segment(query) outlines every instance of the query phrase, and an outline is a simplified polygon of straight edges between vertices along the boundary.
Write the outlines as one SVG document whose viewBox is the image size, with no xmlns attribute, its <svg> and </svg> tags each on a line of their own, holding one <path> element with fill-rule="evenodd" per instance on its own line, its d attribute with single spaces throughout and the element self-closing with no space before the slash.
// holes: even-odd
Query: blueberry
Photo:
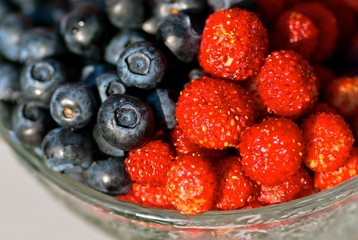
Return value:
<svg viewBox="0 0 358 240">
<path fill-rule="evenodd" d="M 178 59 L 184 62 L 190 62 L 194 59 L 199 50 L 201 40 L 201 36 L 192 28 L 191 23 L 189 16 L 183 13 L 166 16 L 162 22 L 159 26 L 157 31 L 157 35 Z"/>
<path fill-rule="evenodd" d="M 76 169 L 79 171 L 83 171 L 89 168 L 90 164 L 93 162 L 93 158 L 95 149 L 95 144 L 91 135 L 84 131 L 72 131 L 68 129 L 62 128 L 56 128 L 47 133 L 41 145 L 42 154 L 45 164 L 51 169 L 58 172 L 69 171 L 76 171 Z"/>
<path fill-rule="evenodd" d="M 156 48 L 152 43 L 145 41 L 134 43 L 128 46 L 121 54 L 117 64 L 117 71 L 120 78 L 125 85 L 134 87 L 147 89 L 150 88 L 154 88 L 157 84 L 161 82 L 164 76 L 166 69 L 166 59 L 158 48 Z"/>
<path fill-rule="evenodd" d="M 101 192 L 111 195 L 122 195 L 127 193 L 131 189 L 132 183 L 128 174 L 125 169 L 124 158 L 107 158 L 109 159 L 94 161 L 88 170 L 87 179 L 87 185 Z"/>
<path fill-rule="evenodd" d="M 17 65 L 9 63 L 1 62 L 0 63 L 0 100 L 3 101 L 9 101 L 13 102 L 17 101 L 21 94 L 20 81 L 19 67 Z"/>
<path fill-rule="evenodd" d="M 96 78 L 97 88 L 102 102 L 107 99 L 108 96 L 115 94 L 125 94 L 126 90 L 126 88 L 120 80 L 117 74 L 113 73 L 103 73 Z"/>
<path fill-rule="evenodd" d="M 102 104 L 98 112 L 97 119 L 97 123 L 101 134 L 106 141 L 113 146 L 123 150 L 128 151 L 145 143 L 150 139 L 154 127 L 153 114 L 151 108 L 139 99 L 135 97 L 127 95 L 117 95 L 110 95 Z"/>
<path fill-rule="evenodd" d="M 104 57 L 105 61 L 111 64 L 116 65 L 118 61 L 120 55 L 126 47 L 130 44 L 141 41 L 143 41 L 147 38 L 144 35 L 137 31 L 131 30 L 122 30 L 112 38 L 106 47 L 105 46 L 105 50 Z"/>
<path fill-rule="evenodd" d="M 0 50 L 4 57 L 10 60 L 15 61 L 19 61 L 20 53 L 20 43 L 23 36 L 28 29 L 30 29 L 31 23 L 27 18 L 20 14 L 12 13 L 5 16 L 0 25 Z"/>
<path fill-rule="evenodd" d="M 125 155 L 125 151 L 113 146 L 106 141 L 101 134 L 97 124 L 95 124 L 93 130 L 93 137 L 96 142 L 98 147 L 101 152 L 107 155 L 115 157 L 121 157 Z"/>
<path fill-rule="evenodd" d="M 61 43 L 59 35 L 52 29 L 48 28 L 44 28 L 36 27 L 38 28 L 33 28 L 29 30 L 24 34 L 20 44 L 19 61 L 27 63 L 33 61 L 55 56 L 63 53 L 64 49 Z"/>
<path fill-rule="evenodd" d="M 0 101 L 0 125 L 8 130 L 13 130 L 12 123 L 12 114 L 15 107 L 15 104 L 10 102 L 2 101 Z"/>
<path fill-rule="evenodd" d="M 50 103 L 50 110 L 52 118 L 61 126 L 66 128 L 75 129 L 79 129 L 85 127 L 92 119 L 96 111 L 96 102 L 94 97 L 92 93 L 85 84 L 81 83 L 67 83 L 58 87 L 53 94 Z"/>
<path fill-rule="evenodd" d="M 85 6 L 87 7 L 77 8 L 65 15 L 61 20 L 60 28 L 61 34 L 69 51 L 75 54 L 87 57 L 94 58 L 98 58 L 100 54 L 101 35 L 103 34 L 103 26 L 100 17 L 98 16 L 95 8 L 90 6 Z"/>
<path fill-rule="evenodd" d="M 106 12 L 111 23 L 115 26 L 119 28 L 140 28 L 141 25 L 144 19 L 145 11 L 144 0 L 105 0 Z"/>
<path fill-rule="evenodd" d="M 35 25 L 40 26 L 45 26 L 49 27 L 58 25 L 60 22 L 61 18 L 65 15 L 67 11 L 67 7 L 64 1 L 42 1 L 41 4 L 37 4 L 31 8 L 27 11 L 26 12 L 26 16 L 28 16 Z"/>
<path fill-rule="evenodd" d="M 20 141 L 26 145 L 31 146 L 39 146 L 47 133 L 54 125 L 52 120 L 47 110 L 42 107 L 42 105 L 36 102 L 25 102 L 17 105 L 12 114 L 11 122 L 13 130 L 16 136 Z"/>
<path fill-rule="evenodd" d="M 158 125 L 165 129 L 172 129 L 177 123 L 175 116 L 176 104 L 177 96 L 175 96 L 174 92 L 168 89 L 161 89 L 157 88 L 146 98 L 146 102 L 150 105 L 153 110 L 154 116 Z"/>
<path fill-rule="evenodd" d="M 14 9 L 12 5 L 7 1 L 9 0 L 0 0 L 0 21 L 2 21 L 6 15 L 13 11 Z"/>
<path fill-rule="evenodd" d="M 21 87 L 23 90 L 24 96 L 28 99 L 39 101 L 48 104 L 54 91 L 55 91 L 58 86 L 66 81 L 66 76 L 64 67 L 61 63 L 54 59 L 48 59 L 44 60 L 40 60 L 34 61 L 28 64 L 23 68 L 21 76 Z"/>
<path fill-rule="evenodd" d="M 248 8 L 253 6 L 256 4 L 256 0 L 208 0 L 208 2 L 209 6 L 213 8 L 214 11 L 218 11 L 224 9 L 226 9 L 234 7 Z"/>
<path fill-rule="evenodd" d="M 200 69 L 198 68 L 194 68 L 196 69 L 192 69 L 189 73 L 189 79 L 191 80 L 195 80 L 199 79 L 204 76 L 204 72 Z"/>
<path fill-rule="evenodd" d="M 97 91 L 97 85 L 96 81 L 97 77 L 105 73 L 112 72 L 116 71 L 114 66 L 109 64 L 103 63 L 93 62 L 95 63 L 90 63 L 84 66 L 83 66 L 81 74 L 80 81 L 84 83 L 91 89 Z"/>
<path fill-rule="evenodd" d="M 152 8 L 153 10 L 152 17 L 145 21 L 142 25 L 142 29 L 146 32 L 151 34 L 155 34 L 157 32 L 158 26 L 162 23 L 164 18 L 168 16 L 177 14 L 181 12 L 192 13 L 200 13 L 205 11 L 207 6 L 207 0 L 177 0 L 173 1 L 163 0 L 156 0 Z"/>
</svg>

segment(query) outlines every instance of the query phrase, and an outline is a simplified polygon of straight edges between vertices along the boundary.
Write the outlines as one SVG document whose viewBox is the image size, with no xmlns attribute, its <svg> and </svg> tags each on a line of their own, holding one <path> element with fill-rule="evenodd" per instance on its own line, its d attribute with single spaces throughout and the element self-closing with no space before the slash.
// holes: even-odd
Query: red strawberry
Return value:
<svg viewBox="0 0 358 240">
<path fill-rule="evenodd" d="M 284 0 L 256 0 L 257 10 L 257 12 L 258 16 L 262 19 L 265 24 L 270 26 L 276 22 L 278 17 L 283 12 L 289 8 L 295 3 L 301 1 L 299 0 L 288 0 L 290 1 Z"/>
<path fill-rule="evenodd" d="M 352 133 L 348 125 L 341 116 L 336 114 L 322 112 L 324 113 L 318 113 L 311 115 L 304 120 L 302 126 L 301 126 L 306 145 L 305 150 L 304 162 L 307 167 L 314 171 L 321 172 L 335 171 L 344 164 L 348 157 L 354 140 Z"/>
<path fill-rule="evenodd" d="M 185 136 L 179 125 L 176 125 L 172 130 L 170 133 L 171 141 L 175 149 L 176 153 L 176 155 L 187 155 L 185 154 L 197 155 L 214 160 L 222 158 L 227 154 L 227 151 L 223 150 L 207 149 L 209 148 L 200 147 Z"/>
<path fill-rule="evenodd" d="M 311 18 L 314 23 L 317 27 L 319 31 L 318 42 L 320 43 L 316 46 L 316 50 L 312 56 L 312 58 L 317 61 L 321 61 L 326 59 L 330 57 L 336 47 L 339 32 L 337 20 L 333 13 L 325 6 L 319 2 L 304 2 L 295 5 L 294 9 L 302 13 Z"/>
<path fill-rule="evenodd" d="M 242 160 L 243 170 L 250 178 L 256 181 L 260 184 L 269 185 L 267 186 L 277 185 L 283 182 L 289 177 L 297 172 L 302 161 L 302 153 L 304 149 L 304 143 L 301 132 L 297 125 L 291 119 L 282 118 L 268 117 L 261 122 L 244 131 L 241 142 L 239 145 L 239 149 Z"/>
<path fill-rule="evenodd" d="M 336 171 L 321 173 L 323 172 L 316 172 L 314 176 L 314 182 L 315 186 L 321 190 L 324 190 L 335 186 L 357 175 L 358 173 L 358 149 L 357 147 L 353 147 L 350 155 L 346 163 Z"/>
<path fill-rule="evenodd" d="M 149 185 L 153 187 L 165 185 L 167 177 L 167 172 L 169 168 L 175 157 L 174 153 L 169 144 L 166 143 L 161 140 L 153 140 L 139 148 L 130 151 L 125 161 L 126 169 L 130 176 L 131 180 L 145 185 Z"/>
<path fill-rule="evenodd" d="M 137 183 L 133 183 L 132 190 L 131 190 L 133 195 L 137 202 L 144 206 L 146 206 L 158 208 L 170 209 L 174 209 L 166 194 L 166 189 L 164 184 L 164 186 L 156 187 L 152 187 L 148 185 L 142 185 Z"/>
<path fill-rule="evenodd" d="M 282 50 L 280 51 L 272 52 L 266 59 L 264 64 L 262 67 L 258 76 L 258 90 L 261 97 L 269 112 L 279 116 L 296 118 L 306 112 L 313 104 L 317 99 L 317 80 L 312 68 L 307 61 L 300 57 L 300 55 L 290 50 L 286 51 Z"/>
<path fill-rule="evenodd" d="M 344 76 L 331 81 L 325 91 L 325 98 L 328 103 L 336 108 L 339 113 L 343 116 L 347 118 L 354 118 L 358 113 L 358 77 L 352 77 Z"/>
<path fill-rule="evenodd" d="M 283 49 L 288 50 L 293 50 L 302 55 L 305 59 L 309 59 L 315 50 L 318 43 L 318 39 L 319 33 L 317 28 L 312 20 L 308 17 L 302 13 L 294 10 L 288 10 L 280 15 L 271 34 L 270 41 L 273 49 L 279 50 Z"/>
<path fill-rule="evenodd" d="M 299 171 L 289 177 L 282 183 L 274 186 L 270 186 L 262 185 L 261 186 L 260 194 L 258 199 L 262 204 L 267 205 L 280 203 L 289 201 L 295 199 L 295 197 L 301 190 L 305 181 L 303 178 L 303 175 L 307 175 L 307 172 L 302 166 Z"/>
<path fill-rule="evenodd" d="M 230 210 L 237 209 L 244 206 L 251 197 L 252 199 L 254 192 L 254 185 L 250 178 L 247 177 L 243 171 L 240 161 L 241 161 L 240 157 L 236 156 L 233 156 L 222 159 L 216 163 L 217 178 L 218 184 L 218 194 L 216 200 L 216 208 L 222 210 Z"/>
<path fill-rule="evenodd" d="M 252 107 L 253 102 L 248 92 L 236 83 L 224 80 L 206 77 L 205 76 L 200 79 L 193 81 L 184 88 L 177 103 L 176 116 L 179 126 L 187 137 L 200 146 L 213 149 L 223 149 L 228 147 L 232 147 L 237 145 L 240 139 L 241 132 L 253 123 L 255 113 Z"/>
<path fill-rule="evenodd" d="M 199 63 L 205 72 L 219 78 L 223 78 L 240 81 L 256 76 L 263 62 L 268 50 L 268 38 L 266 30 L 257 16 L 251 12 L 237 8 L 223 10 L 213 13 L 207 18 L 198 55 Z"/>
<path fill-rule="evenodd" d="M 305 169 L 300 171 L 301 175 L 301 182 L 302 186 L 300 191 L 299 192 L 295 194 L 294 199 L 296 199 L 308 196 L 313 194 L 319 191 L 314 185 L 312 176 L 310 176 L 314 174 L 310 174 L 309 170 L 308 170 L 303 166 L 301 166 L 301 168 Z"/>
<path fill-rule="evenodd" d="M 168 171 L 168 180 L 166 186 L 167 195 L 176 209 L 180 211 L 182 214 L 195 215 L 210 210 L 214 203 L 215 196 L 217 189 L 216 175 L 209 160 L 198 156 L 182 155 L 177 157 L 174 163 Z"/>
</svg>

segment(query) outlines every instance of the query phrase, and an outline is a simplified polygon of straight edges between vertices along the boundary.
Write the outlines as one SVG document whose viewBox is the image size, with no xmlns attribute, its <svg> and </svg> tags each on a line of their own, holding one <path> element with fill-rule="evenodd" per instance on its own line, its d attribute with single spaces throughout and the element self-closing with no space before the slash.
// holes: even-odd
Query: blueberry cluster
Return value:
<svg viewBox="0 0 358 240">
<path fill-rule="evenodd" d="M 176 125 L 175 112 L 175 104 L 180 90 L 191 79 L 199 78 L 202 74 L 196 60 L 206 16 L 212 11 L 248 1 L 164 0 L 27 0 L 0 0 L 0 102 L 1 124 L 9 131 L 26 147 L 39 149 L 46 165 L 52 170 L 63 173 L 104 193 L 115 195 L 127 193 L 131 187 L 131 181 L 125 170 L 124 159 L 128 151 L 142 145 L 151 139 L 158 129 L 171 129 Z"/>
</svg>

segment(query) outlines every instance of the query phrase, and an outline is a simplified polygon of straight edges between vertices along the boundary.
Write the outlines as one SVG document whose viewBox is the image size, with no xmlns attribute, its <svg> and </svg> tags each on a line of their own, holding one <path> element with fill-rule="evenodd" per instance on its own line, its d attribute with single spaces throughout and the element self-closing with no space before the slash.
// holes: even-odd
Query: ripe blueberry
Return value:
<svg viewBox="0 0 358 240">
<path fill-rule="evenodd" d="M 117 64 L 117 68 L 118 74 L 123 83 L 128 86 L 133 86 L 139 88 L 154 88 L 157 84 L 161 82 L 164 76 L 166 69 L 166 60 L 161 51 L 152 44 L 146 41 L 134 43 L 128 46 L 121 54 Z"/>
<path fill-rule="evenodd" d="M 92 93 L 86 85 L 82 83 L 67 83 L 60 86 L 54 92 L 50 101 L 50 110 L 52 118 L 61 126 L 66 128 L 75 129 L 79 129 L 85 127 L 92 119 L 95 114 L 96 108 L 96 102 L 94 97 Z"/>
<path fill-rule="evenodd" d="M 108 97 L 102 104 L 98 112 L 97 118 L 97 122 L 99 129 L 99 131 L 105 140 L 110 144 L 120 149 L 127 151 L 133 148 L 141 145 L 148 141 L 153 131 L 154 124 L 152 111 L 150 107 L 139 99 L 133 96 L 116 94 Z"/>
<path fill-rule="evenodd" d="M 107 99 L 108 96 L 115 94 L 125 94 L 126 90 L 126 88 L 123 84 L 118 77 L 118 75 L 114 73 L 104 73 L 100 75 L 96 78 L 96 80 L 97 88 L 102 102 Z"/>
<path fill-rule="evenodd" d="M 47 104 L 49 103 L 52 95 L 58 86 L 66 81 L 66 76 L 64 68 L 62 64 L 56 60 L 52 59 L 43 60 L 33 61 L 25 66 L 22 71 L 20 83 L 25 97 L 28 99 L 39 101 Z"/>
</svg>

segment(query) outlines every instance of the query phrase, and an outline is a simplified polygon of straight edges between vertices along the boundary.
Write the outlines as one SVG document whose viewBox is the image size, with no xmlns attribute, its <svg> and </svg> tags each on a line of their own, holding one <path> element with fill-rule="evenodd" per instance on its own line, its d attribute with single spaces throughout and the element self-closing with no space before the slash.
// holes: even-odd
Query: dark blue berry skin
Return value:
<svg viewBox="0 0 358 240">
<path fill-rule="evenodd" d="M 126 92 L 126 88 L 122 82 L 120 80 L 117 74 L 107 72 L 109 73 L 104 73 L 98 76 L 96 79 L 97 90 L 98 90 L 101 101 L 102 102 L 106 100 L 110 95 L 119 94 L 125 94 Z"/>
<path fill-rule="evenodd" d="M 20 53 L 20 46 L 21 40 L 26 31 L 31 28 L 31 22 L 27 18 L 20 14 L 12 13 L 5 16 L 0 25 L 0 50 L 3 56 L 8 59 L 15 62 L 19 61 Z"/>
<path fill-rule="evenodd" d="M 90 58 L 99 58 L 100 54 L 101 42 L 101 37 L 103 33 L 103 25 L 100 18 L 97 13 L 95 8 L 91 6 L 85 6 L 87 7 L 77 8 L 67 14 L 62 18 L 60 26 L 60 31 L 63 38 L 65 42 L 67 49 L 72 53 Z"/>
<path fill-rule="evenodd" d="M 92 132 L 93 137 L 97 144 L 99 150 L 103 153 L 109 156 L 117 157 L 121 157 L 125 155 L 125 151 L 122 150 L 115 147 L 110 144 L 105 140 L 100 132 L 97 124 L 95 124 L 93 130 L 93 134 Z"/>
<path fill-rule="evenodd" d="M 120 55 L 127 46 L 133 43 L 141 41 L 145 41 L 147 38 L 145 35 L 137 31 L 133 30 L 122 30 L 112 38 L 105 48 L 104 59 L 107 63 L 111 64 L 116 65 L 118 61 Z"/>
<path fill-rule="evenodd" d="M 117 64 L 117 70 L 119 77 L 126 86 L 131 86 L 144 89 L 148 89 L 156 87 L 157 84 L 161 82 L 164 77 L 166 70 L 167 65 L 166 60 L 162 52 L 151 43 L 146 41 L 134 43 L 128 46 L 121 54 Z"/>
<path fill-rule="evenodd" d="M 21 88 L 26 99 L 35 100 L 47 104 L 49 103 L 53 93 L 59 85 L 66 81 L 66 77 L 65 70 L 62 64 L 58 61 L 54 59 L 45 59 L 41 60 L 33 61 L 26 65 L 22 70 L 20 84 L 21 82 Z"/>
<path fill-rule="evenodd" d="M 25 102 L 17 105 L 12 114 L 12 128 L 17 138 L 24 144 L 30 146 L 40 146 L 43 139 L 49 130 L 53 128 L 54 124 L 47 110 L 42 107 L 40 103 L 34 102 Z"/>
<path fill-rule="evenodd" d="M 55 128 L 48 133 L 43 140 L 41 147 L 42 154 L 45 164 L 51 169 L 58 172 L 69 171 L 83 171 L 89 168 L 89 167 L 93 161 L 93 157 L 95 152 L 95 144 L 93 139 L 90 134 L 84 131 L 72 131 L 68 129 L 64 128 Z"/>
<path fill-rule="evenodd" d="M 1 62 L 0 63 L 0 100 L 3 101 L 8 101 L 13 102 L 17 101 L 21 94 L 19 67 L 17 65 L 9 63 Z"/>
<path fill-rule="evenodd" d="M 153 132 L 154 124 L 153 114 L 150 107 L 139 99 L 133 96 L 116 94 L 108 97 L 102 104 L 98 112 L 97 119 L 97 123 L 101 134 L 106 141 L 113 146 L 123 150 L 128 151 L 145 143 L 149 140 Z"/>
<path fill-rule="evenodd" d="M 66 14 L 67 10 L 67 7 L 64 1 L 42 1 L 41 4 L 37 4 L 29 9 L 30 10 L 26 12 L 26 16 L 30 18 L 34 25 L 39 26 L 44 26 L 49 27 L 54 26 L 59 24 L 62 17 Z"/>
<path fill-rule="evenodd" d="M 156 34 L 158 27 L 162 22 L 164 18 L 168 16 L 173 14 L 173 12 L 176 14 L 181 12 L 192 13 L 197 14 L 206 11 L 207 5 L 207 0 L 178 0 L 174 1 L 162 0 L 156 0 L 152 8 L 153 10 L 152 17 L 143 23 L 142 28 L 145 32 L 152 34 Z"/>
<path fill-rule="evenodd" d="M 67 83 L 58 87 L 54 92 L 50 101 L 50 110 L 52 118 L 56 121 L 56 123 L 62 127 L 71 129 L 73 130 L 82 128 L 86 126 L 90 123 L 96 111 L 96 102 L 93 94 L 85 84 L 81 83 Z"/>
<path fill-rule="evenodd" d="M 118 28 L 132 28 L 136 29 L 140 28 L 145 16 L 145 6 L 143 0 L 105 0 L 106 12 L 111 23 Z"/>
<path fill-rule="evenodd" d="M 20 44 L 19 60 L 24 63 L 28 63 L 35 60 L 38 60 L 59 55 L 64 52 L 64 48 L 60 40 L 60 36 L 51 28 L 44 28 L 36 27 L 38 28 L 33 28 L 29 30 L 24 34 Z"/>
<path fill-rule="evenodd" d="M 211 8 L 215 11 L 219 11 L 219 10 L 231 8 L 233 7 L 248 8 L 255 6 L 256 2 L 256 0 L 208 0 L 208 3 Z"/>
<path fill-rule="evenodd" d="M 114 66 L 110 64 L 102 63 L 94 62 L 96 63 L 90 63 L 85 65 L 82 69 L 80 80 L 80 81 L 84 83 L 92 90 L 96 92 L 97 90 L 97 83 L 96 81 L 97 77 L 105 73 L 112 72 L 116 70 Z"/>
<path fill-rule="evenodd" d="M 199 50 L 201 40 L 201 36 L 192 28 L 191 23 L 189 16 L 183 13 L 170 15 L 164 18 L 157 31 L 157 35 L 160 40 L 165 44 L 178 59 L 184 62 L 191 62 L 196 56 Z"/>
<path fill-rule="evenodd" d="M 157 125 L 164 129 L 172 129 L 177 123 L 175 116 L 175 115 L 177 96 L 175 96 L 174 92 L 168 89 L 163 89 L 157 88 L 146 98 L 146 102 L 150 105 L 153 110 L 155 120 L 156 120 Z"/>
<path fill-rule="evenodd" d="M 189 74 L 189 79 L 191 80 L 195 80 L 199 79 L 204 76 L 204 72 L 200 69 L 198 68 L 194 68 L 196 69 L 192 69 L 189 73 L 188 76 Z"/>
<path fill-rule="evenodd" d="M 127 193 L 131 189 L 132 183 L 128 174 L 125 169 L 124 158 L 107 158 L 109 159 L 94 161 L 88 170 L 87 175 L 87 185 L 101 192 L 111 195 L 122 195 Z"/>
<path fill-rule="evenodd" d="M 13 130 L 12 123 L 12 114 L 15 107 L 15 104 L 10 102 L 2 101 L 0 101 L 0 122 L 1 126 L 11 131 Z"/>
</svg>

